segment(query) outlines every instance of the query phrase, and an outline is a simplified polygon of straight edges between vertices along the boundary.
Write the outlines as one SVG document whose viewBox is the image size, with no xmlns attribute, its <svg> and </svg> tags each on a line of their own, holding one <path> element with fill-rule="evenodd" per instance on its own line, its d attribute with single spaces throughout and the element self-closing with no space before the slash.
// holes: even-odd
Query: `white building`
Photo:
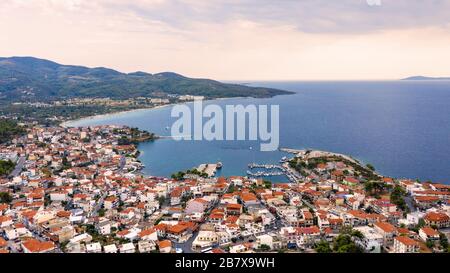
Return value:
<svg viewBox="0 0 450 273">
<path fill-rule="evenodd" d="M 403 236 L 399 236 L 394 239 L 394 253 L 417 253 L 419 250 L 419 243 L 408 237 Z"/>
<path fill-rule="evenodd" d="M 381 247 L 383 243 L 383 236 L 377 232 L 376 233 L 375 229 L 367 226 L 363 226 L 359 227 L 355 227 L 354 229 L 361 232 L 363 236 L 363 238 L 359 240 L 358 239 L 355 243 L 359 244 L 365 251 L 365 252 L 372 253 L 380 253 L 381 251 Z"/>
<path fill-rule="evenodd" d="M 120 253 L 135 253 L 135 247 L 133 243 L 125 243 L 127 244 L 122 244 L 119 249 L 120 249 Z"/>
<path fill-rule="evenodd" d="M 273 243 L 273 237 L 267 234 L 262 234 L 264 235 L 257 236 L 256 239 L 256 248 L 260 248 L 262 245 L 266 245 L 270 247 L 270 249 L 272 249 L 274 248 Z"/>
<path fill-rule="evenodd" d="M 100 253 L 102 252 L 102 248 L 100 243 L 97 242 L 95 243 L 86 244 L 86 252 L 89 253 Z"/>
<path fill-rule="evenodd" d="M 111 245 L 104 246 L 104 253 L 117 253 L 117 249 L 118 250 L 115 244 L 111 244 Z"/>
</svg>

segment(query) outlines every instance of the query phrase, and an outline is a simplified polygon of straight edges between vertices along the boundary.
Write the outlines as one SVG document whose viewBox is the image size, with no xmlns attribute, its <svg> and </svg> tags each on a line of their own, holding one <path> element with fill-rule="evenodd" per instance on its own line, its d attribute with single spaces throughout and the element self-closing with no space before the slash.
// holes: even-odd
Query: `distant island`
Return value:
<svg viewBox="0 0 450 273">
<path fill-rule="evenodd" d="M 413 80 L 417 81 L 426 80 L 450 80 L 450 77 L 434 77 L 418 76 L 413 76 L 411 77 L 410 77 L 402 79 L 403 80 Z"/>
</svg>

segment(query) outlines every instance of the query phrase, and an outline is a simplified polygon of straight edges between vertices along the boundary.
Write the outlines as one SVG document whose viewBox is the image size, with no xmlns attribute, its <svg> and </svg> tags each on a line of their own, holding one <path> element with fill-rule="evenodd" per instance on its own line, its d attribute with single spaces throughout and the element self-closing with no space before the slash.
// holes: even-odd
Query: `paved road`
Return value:
<svg viewBox="0 0 450 273">
<path fill-rule="evenodd" d="M 125 156 L 122 156 L 120 159 L 119 166 L 119 170 L 122 171 L 125 166 L 126 162 L 126 160 Z"/>
<path fill-rule="evenodd" d="M 90 214 L 90 217 L 94 217 L 97 216 L 98 212 L 98 209 L 99 211 L 104 202 L 104 200 L 107 196 L 107 192 L 105 192 L 99 199 L 96 204 L 93 210 Z"/>
<path fill-rule="evenodd" d="M 194 251 L 192 251 L 192 244 L 195 239 L 197 236 L 198 232 L 194 232 L 192 237 L 187 241 L 184 243 L 175 243 L 175 248 L 181 248 L 183 251 L 183 253 L 194 253 Z"/>
<path fill-rule="evenodd" d="M 21 156 L 18 160 L 16 164 L 16 165 L 15 169 L 11 172 L 10 177 L 15 177 L 19 175 L 22 171 L 24 164 L 26 160 L 25 161 L 25 157 Z"/>
<path fill-rule="evenodd" d="M 415 205 L 414 207 L 414 202 L 412 197 L 408 195 L 409 196 L 405 196 L 404 199 L 405 203 L 406 203 L 410 210 L 410 212 L 415 212 L 416 210 Z"/>
</svg>

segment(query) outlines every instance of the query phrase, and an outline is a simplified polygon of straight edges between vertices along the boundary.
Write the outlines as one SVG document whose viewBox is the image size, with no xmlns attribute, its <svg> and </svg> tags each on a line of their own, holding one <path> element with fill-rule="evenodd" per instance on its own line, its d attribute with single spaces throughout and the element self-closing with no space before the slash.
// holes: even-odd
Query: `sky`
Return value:
<svg viewBox="0 0 450 273">
<path fill-rule="evenodd" d="M 52 60 L 64 64 L 82 65 L 92 67 L 108 67 L 124 72 L 144 71 L 151 73 L 171 71 L 192 77 L 225 80 L 366 80 L 397 79 L 415 75 L 440 76 L 450 76 L 450 0 L 107 0 L 0 0 L 0 57 L 31 56 Z"/>
</svg>

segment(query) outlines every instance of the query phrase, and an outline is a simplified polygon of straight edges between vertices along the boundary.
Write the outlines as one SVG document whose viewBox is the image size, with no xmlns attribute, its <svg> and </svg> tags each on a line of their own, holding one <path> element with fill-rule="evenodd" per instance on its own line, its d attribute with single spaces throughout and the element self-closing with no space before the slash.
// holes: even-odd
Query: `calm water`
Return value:
<svg viewBox="0 0 450 273">
<path fill-rule="evenodd" d="M 278 88 L 297 92 L 293 95 L 276 97 L 268 99 L 231 99 L 205 103 L 215 103 L 223 107 L 228 104 L 280 104 L 280 147 L 319 149 L 348 154 L 364 162 L 373 164 L 379 172 L 387 176 L 415 178 L 439 182 L 450 183 L 450 82 L 416 81 L 392 81 L 390 82 L 272 82 L 252 83 L 252 85 Z M 150 143 L 143 143 L 139 147 L 143 153 L 140 159 L 146 166 L 144 172 L 151 175 L 168 176 L 176 171 L 188 169 L 203 163 L 223 162 L 224 166 L 221 175 L 243 175 L 247 169 L 247 164 L 251 162 L 264 163 L 277 163 L 285 154 L 281 152 L 260 152 L 258 143 L 246 141 L 177 141 L 170 139 L 163 139 Z M 175 119 L 170 117 L 171 107 L 161 109 L 140 111 L 82 120 L 70 124 L 76 126 L 104 124 L 121 124 L 138 127 L 162 135 L 171 134 L 165 127 L 171 125 Z"/>
</svg>

